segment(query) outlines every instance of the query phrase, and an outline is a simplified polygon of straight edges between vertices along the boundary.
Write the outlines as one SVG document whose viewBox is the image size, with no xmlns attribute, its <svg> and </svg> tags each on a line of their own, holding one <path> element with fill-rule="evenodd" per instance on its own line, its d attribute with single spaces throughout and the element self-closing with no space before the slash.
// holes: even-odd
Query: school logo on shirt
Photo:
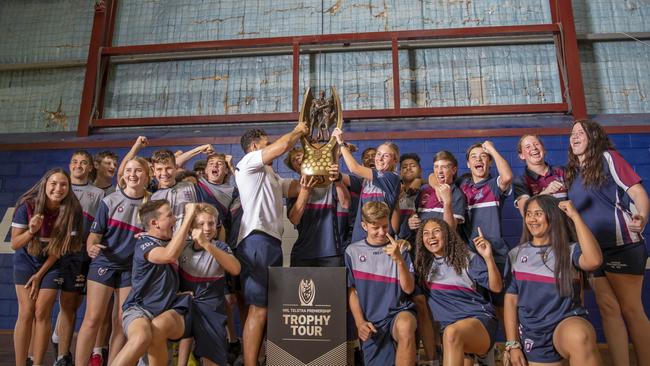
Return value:
<svg viewBox="0 0 650 366">
<path fill-rule="evenodd" d="M 124 209 L 123 205 L 119 205 L 121 206 L 118 206 L 117 211 L 121 213 L 122 211 L 123 213 Z"/>
<path fill-rule="evenodd" d="M 298 289 L 301 306 L 312 306 L 315 296 L 316 288 L 313 280 L 311 279 L 308 280 L 302 279 L 299 284 L 299 289 Z"/>
<path fill-rule="evenodd" d="M 474 198 L 476 201 L 481 200 L 484 196 L 483 192 L 481 191 L 479 191 L 474 197 Z"/>
<path fill-rule="evenodd" d="M 108 269 L 104 267 L 100 267 L 100 269 L 99 267 L 97 273 L 99 276 L 103 276 L 107 273 Z"/>
<path fill-rule="evenodd" d="M 521 260 L 522 263 L 526 263 L 528 259 L 528 256 L 522 256 L 520 260 Z"/>
<path fill-rule="evenodd" d="M 364 255 L 360 255 L 359 258 L 360 262 L 365 262 L 367 259 L 368 258 Z"/>
</svg>

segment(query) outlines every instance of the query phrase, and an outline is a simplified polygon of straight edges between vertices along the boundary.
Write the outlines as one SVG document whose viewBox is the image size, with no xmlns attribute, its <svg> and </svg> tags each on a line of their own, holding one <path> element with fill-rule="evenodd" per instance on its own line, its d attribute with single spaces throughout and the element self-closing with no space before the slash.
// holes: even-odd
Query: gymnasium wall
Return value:
<svg viewBox="0 0 650 366">
<path fill-rule="evenodd" d="M 547 23 L 551 21 L 548 0 L 486 1 L 454 0 L 330 0 L 306 2 L 302 0 L 244 0 L 152 1 L 120 0 L 114 38 L 114 45 L 126 45 L 355 32 L 365 32 Z M 85 0 L 8 0 L 0 2 L 0 127 L 0 133 L 76 131 L 94 2 Z M 281 112 L 291 109 L 291 56 L 252 57 L 113 65 L 110 69 L 104 114 L 106 118 Z M 554 103 L 562 100 L 554 48 L 550 43 L 529 45 L 433 48 L 399 52 L 401 107 L 462 106 L 505 104 Z M 574 14 L 580 45 L 581 60 L 589 114 L 650 113 L 650 86 L 648 41 L 633 41 L 631 32 L 650 32 L 650 2 L 639 0 L 573 0 Z M 301 56 L 300 89 L 337 85 L 345 109 L 389 108 L 394 104 L 389 50 L 351 53 L 319 53 Z M 65 113 L 65 123 L 53 123 L 47 119 L 48 111 Z M 604 35 L 615 35 L 627 40 L 596 41 Z"/>
<path fill-rule="evenodd" d="M 0 227 L 0 235 L 6 234 L 10 218 L 6 210 L 13 206 L 18 196 L 38 180 L 47 169 L 58 166 L 66 168 L 73 150 L 35 150 L 31 151 L 0 151 L 0 213 L 4 218 Z M 461 173 L 467 172 L 464 155 L 466 147 L 479 140 L 471 138 L 452 138 L 450 139 L 424 139 L 396 140 L 403 153 L 414 152 L 420 154 L 425 177 L 432 169 L 432 155 L 439 150 L 445 149 L 454 153 L 459 161 Z M 17 312 L 17 305 L 12 277 L 12 253 L 11 255 L 7 236 L 0 247 L 0 260 L 0 329 L 13 329 Z M 610 136 L 622 154 L 644 180 L 646 190 L 650 191 L 650 134 L 619 134 Z M 522 224 L 519 214 L 513 206 L 512 197 L 505 202 L 503 220 L 504 236 L 511 245 L 518 243 Z M 517 137 L 497 137 L 491 139 L 499 150 L 512 166 L 515 173 L 520 174 L 524 166 L 517 156 L 516 149 Z M 548 161 L 558 165 L 566 162 L 568 136 L 543 136 L 543 140 L 548 150 Z M 238 143 L 231 145 L 214 145 L 217 151 L 233 154 L 235 162 L 244 156 Z M 284 177 L 295 177 L 294 173 L 288 170 L 279 158 L 274 164 L 274 168 Z M 587 301 L 591 316 L 596 320 L 600 317 L 591 296 L 588 292 Z M 646 280 L 644 293 L 646 310 L 650 313 L 650 281 Z M 360 151 L 368 147 L 377 145 L 384 141 L 357 141 Z M 156 147 L 147 147 L 141 155 L 147 155 L 154 151 Z M 122 157 L 127 149 L 114 149 Z M 169 148 L 186 150 L 189 146 L 176 146 Z M 287 251 L 292 240 L 290 239 L 283 245 Z M 600 327 L 599 321 L 595 321 L 595 327 Z M 602 342 L 602 331 L 598 330 Z M 288 231 L 288 238 L 293 235 Z"/>
<path fill-rule="evenodd" d="M 330 0 L 318 1 L 290 0 L 173 0 L 154 1 L 120 0 L 113 44 L 124 45 L 319 34 L 550 23 L 550 9 L 548 0 L 382 0 Z M 64 135 L 55 133 L 76 131 L 95 1 L 81 0 L 3 0 L 0 5 L 0 137 L 35 132 L 50 134 L 49 141 Z M 291 109 L 291 56 L 276 56 L 113 65 L 110 69 L 105 104 L 105 117 L 128 117 L 282 112 Z M 557 62 L 552 44 L 530 44 L 518 46 L 497 46 L 434 48 L 399 52 L 402 107 L 545 103 L 561 102 Z M 573 4 L 588 111 L 612 125 L 645 124 L 650 116 L 650 64 L 648 40 L 635 41 L 633 32 L 650 32 L 650 2 L 642 0 L 572 0 Z M 390 108 L 394 104 L 389 51 L 301 55 L 300 88 L 337 86 L 345 109 Z M 0 240 L 0 300 L 0 329 L 12 329 L 17 311 L 7 233 L 11 216 L 6 209 L 49 168 L 56 166 L 66 167 L 72 150 L 35 150 L 27 151 L 0 151 Z M 465 148 L 477 140 L 468 138 L 397 140 L 403 152 L 419 152 L 426 175 L 431 169 L 431 155 L 441 149 L 452 150 L 462 162 Z M 650 134 L 619 134 L 611 136 L 621 152 L 647 182 L 650 178 Z M 516 244 L 522 222 L 509 199 L 503 211 L 506 240 Z M 563 164 L 566 160 L 567 137 L 545 136 L 550 162 Z M 494 137 L 495 143 L 518 173 L 523 168 L 515 153 L 516 137 Z M 504 128 L 491 121 L 478 119 L 462 128 Z M 215 148 L 239 158 L 243 155 L 239 145 L 219 145 Z M 53 123 L 47 116 L 58 111 L 65 115 L 64 123 Z M 34 142 L 30 135 L 22 134 L 10 142 Z M 645 305 L 650 314 L 649 284 L 646 280 Z M 284 176 L 292 175 L 282 163 L 275 167 Z M 358 143 L 361 149 L 381 142 L 368 140 Z M 593 41 L 613 35 L 627 40 Z M 405 130 L 409 124 L 392 124 L 387 128 Z M 591 316 L 598 316 L 590 298 Z M 126 149 L 114 149 L 122 156 Z M 544 121 L 533 127 L 544 127 Z"/>
</svg>

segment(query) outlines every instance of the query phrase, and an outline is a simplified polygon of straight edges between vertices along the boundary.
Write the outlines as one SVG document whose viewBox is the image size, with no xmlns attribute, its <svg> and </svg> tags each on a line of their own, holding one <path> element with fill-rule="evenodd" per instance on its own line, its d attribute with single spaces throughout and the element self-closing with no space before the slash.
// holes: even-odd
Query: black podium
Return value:
<svg viewBox="0 0 650 366">
<path fill-rule="evenodd" d="M 321 366 L 346 365 L 346 304 L 347 296 L 345 268 L 341 267 L 318 268 L 310 267 L 285 268 L 272 266 L 269 270 L 269 293 L 267 332 L 267 366 Z"/>
</svg>

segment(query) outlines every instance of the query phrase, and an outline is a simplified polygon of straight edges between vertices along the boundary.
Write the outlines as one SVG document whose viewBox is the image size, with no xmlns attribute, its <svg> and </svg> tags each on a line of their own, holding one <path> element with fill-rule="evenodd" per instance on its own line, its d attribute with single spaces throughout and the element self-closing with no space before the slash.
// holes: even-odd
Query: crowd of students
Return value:
<svg viewBox="0 0 650 366">
<path fill-rule="evenodd" d="M 240 139 L 245 156 L 233 167 L 232 158 L 204 145 L 186 152 L 156 151 L 148 160 L 137 155 L 149 140 L 140 136 L 119 165 L 115 153 L 73 152 L 68 170 L 53 168 L 18 200 L 12 224 L 15 282 L 19 308 L 14 337 L 16 365 L 41 365 L 50 340 L 55 344 L 56 365 L 73 365 L 71 346 L 77 310 L 86 296 L 86 308 L 73 356 L 76 365 L 166 365 L 171 362 L 169 341 L 175 341 L 178 366 L 196 358 L 204 365 L 257 364 L 263 358 L 262 343 L 266 326 L 268 266 L 282 266 L 283 205 L 286 198 L 288 220 L 299 230 L 290 258 L 291 266 L 345 266 L 347 270 L 349 363 L 371 365 L 433 365 L 494 364 L 493 349 L 499 322 L 505 331 L 505 357 L 512 365 L 541 364 L 601 365 L 594 328 L 587 320 L 582 294 L 587 282 L 594 291 L 614 365 L 629 365 L 628 333 L 638 365 L 650 364 L 650 325 L 640 297 L 648 250 L 642 235 L 650 210 L 650 201 L 638 175 L 615 149 L 601 126 L 590 120 L 574 122 L 568 142 L 568 165 L 564 167 L 549 164 L 541 138 L 524 135 L 516 148 L 527 169 L 518 178 L 490 140 L 469 146 L 465 157 L 469 173 L 458 178 L 458 159 L 446 150 L 433 155 L 433 173 L 423 178 L 418 154 L 400 154 L 399 147 L 390 141 L 363 152 L 359 163 L 339 128 L 332 133 L 349 174 L 342 173 L 337 163 L 329 167 L 329 185 L 324 187 L 318 177 L 280 178 L 271 163 L 286 154 L 285 164 L 299 175 L 304 152 L 294 144 L 309 131 L 304 122 L 272 143 L 262 129 L 248 130 Z M 510 248 L 503 238 L 502 212 L 505 199 L 513 193 L 524 222 L 520 244 Z M 207 156 L 192 172 L 182 167 L 199 153 Z M 232 311 L 238 310 L 242 324 L 242 341 L 237 340 Z M 50 314 L 58 293 L 60 309 L 54 328 Z M 424 351 L 418 362 L 416 356 L 420 343 Z"/>
</svg>

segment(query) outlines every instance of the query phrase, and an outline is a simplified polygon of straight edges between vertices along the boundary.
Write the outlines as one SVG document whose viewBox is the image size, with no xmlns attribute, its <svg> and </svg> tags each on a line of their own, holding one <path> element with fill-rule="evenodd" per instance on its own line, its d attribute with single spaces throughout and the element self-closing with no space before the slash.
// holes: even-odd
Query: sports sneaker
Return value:
<svg viewBox="0 0 650 366">
<path fill-rule="evenodd" d="M 92 355 L 88 364 L 88 366 L 102 366 L 103 364 L 103 359 L 102 355 L 96 354 L 92 354 Z"/>
<path fill-rule="evenodd" d="M 73 366 L 72 358 L 72 354 L 68 354 L 57 360 L 54 364 L 54 366 Z"/>
</svg>

